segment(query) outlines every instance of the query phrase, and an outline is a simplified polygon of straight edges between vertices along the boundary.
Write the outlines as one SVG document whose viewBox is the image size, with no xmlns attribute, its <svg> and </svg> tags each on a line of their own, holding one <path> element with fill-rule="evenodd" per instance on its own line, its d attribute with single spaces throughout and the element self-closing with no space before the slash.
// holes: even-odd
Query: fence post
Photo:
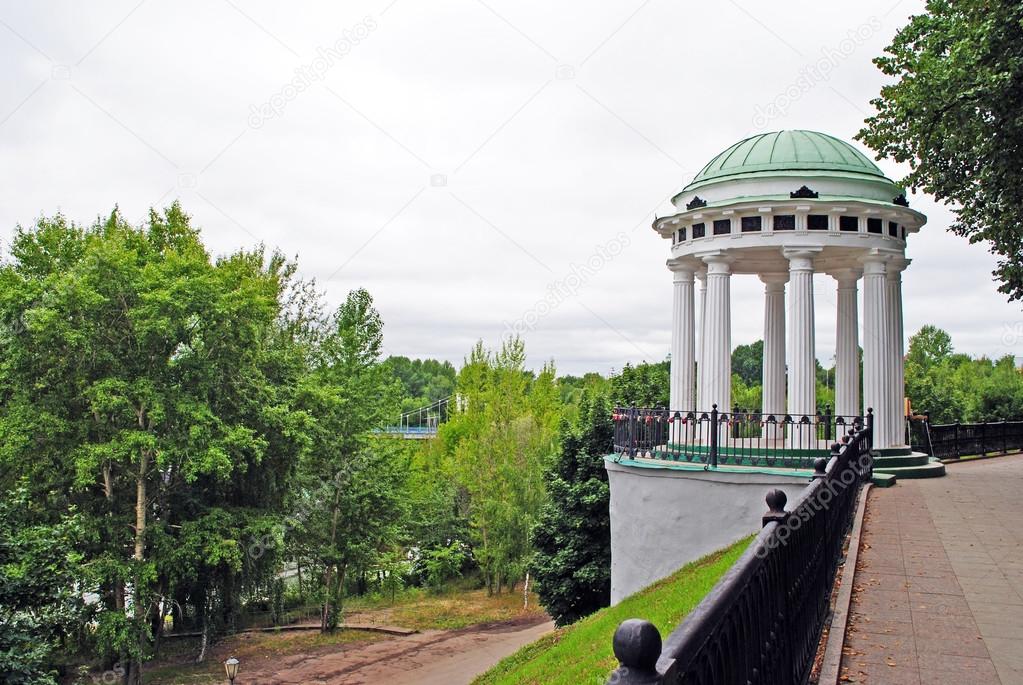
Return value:
<svg viewBox="0 0 1023 685">
<path fill-rule="evenodd" d="M 769 491 L 765 499 L 769 511 L 762 518 L 762 526 L 765 527 L 771 522 L 775 522 L 780 525 L 786 522 L 791 514 L 784 509 L 787 503 L 787 496 L 783 490 L 777 489 Z"/>
<path fill-rule="evenodd" d="M 867 410 L 866 423 L 866 427 L 868 431 L 868 436 L 869 440 L 867 446 L 867 450 L 872 450 L 874 442 L 874 417 L 872 408 L 868 407 Z"/>
<path fill-rule="evenodd" d="M 713 404 L 710 416 L 710 426 L 711 430 L 710 441 L 710 458 L 711 466 L 716 468 L 718 464 L 718 413 L 717 404 Z"/>
<path fill-rule="evenodd" d="M 954 427 L 954 458 L 959 459 L 961 455 L 960 450 L 960 421 L 956 420 Z"/>
<path fill-rule="evenodd" d="M 663 682 L 656 669 L 656 664 L 662 649 L 662 641 L 660 633 L 652 623 L 639 619 L 627 619 L 618 626 L 613 637 L 613 652 L 621 665 L 610 676 L 606 683 L 617 685 L 653 685 Z"/>
<path fill-rule="evenodd" d="M 811 477 L 811 481 L 819 480 L 826 476 L 827 468 L 830 458 L 819 457 L 814 460 L 814 472 Z M 832 446 L 832 456 L 837 455 L 839 447 L 837 443 Z"/>
<path fill-rule="evenodd" d="M 1002 422 L 1002 452 L 1003 454 L 1007 453 L 1007 437 L 1006 433 L 1007 429 L 1007 422 L 1003 417 Z"/>
<path fill-rule="evenodd" d="M 981 424 L 981 438 L 980 442 L 981 446 L 981 456 L 986 456 L 987 452 L 987 420 L 985 419 Z"/>
<path fill-rule="evenodd" d="M 825 405 L 824 411 L 825 431 L 824 439 L 830 442 L 832 439 L 832 418 L 831 408 L 829 405 Z"/>
<path fill-rule="evenodd" d="M 624 439 L 626 446 L 626 453 L 628 457 L 634 456 L 633 451 L 636 445 L 637 438 L 634 423 L 634 412 L 632 407 L 629 407 L 624 410 Z"/>
<path fill-rule="evenodd" d="M 929 412 L 925 412 L 924 417 L 925 417 L 924 430 L 927 446 L 927 453 L 933 457 L 933 447 L 931 439 L 930 428 L 931 421 Z"/>
</svg>

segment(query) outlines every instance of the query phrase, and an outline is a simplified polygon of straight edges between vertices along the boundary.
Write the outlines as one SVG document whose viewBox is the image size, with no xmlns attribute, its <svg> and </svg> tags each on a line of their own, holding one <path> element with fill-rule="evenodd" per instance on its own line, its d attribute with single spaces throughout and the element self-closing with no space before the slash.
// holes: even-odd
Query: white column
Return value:
<svg viewBox="0 0 1023 685">
<path fill-rule="evenodd" d="M 784 249 L 783 254 L 789 261 L 789 282 L 788 352 L 790 357 L 790 366 L 788 372 L 788 412 L 796 422 L 803 416 L 814 416 L 816 409 L 816 395 L 813 278 L 813 257 L 820 249 Z"/>
<path fill-rule="evenodd" d="M 837 316 L 835 384 L 835 414 L 839 416 L 860 416 L 858 327 L 857 282 L 862 273 L 862 269 L 838 269 L 832 273 L 837 283 Z"/>
<path fill-rule="evenodd" d="M 670 372 L 670 402 L 669 409 L 685 412 L 695 410 L 694 384 L 695 358 L 694 268 L 690 265 L 680 265 L 669 262 L 669 268 L 673 273 L 673 318 Z"/>
<path fill-rule="evenodd" d="M 699 326 L 697 338 L 696 364 L 697 370 L 696 411 L 710 411 L 710 407 L 704 407 L 701 403 L 705 394 L 703 388 L 703 355 L 704 345 L 703 338 L 706 328 L 705 323 L 707 286 L 706 269 L 702 269 L 695 274 L 700 283 L 699 304 Z"/>
<path fill-rule="evenodd" d="M 891 361 L 888 328 L 888 294 L 885 262 L 888 256 L 877 254 L 863 258 L 864 304 L 863 339 L 864 356 L 863 373 L 864 379 L 863 396 L 864 414 L 869 407 L 874 411 L 874 426 L 873 447 L 878 448 L 889 447 L 891 421 L 889 412 L 890 398 L 889 368 Z"/>
<path fill-rule="evenodd" d="M 789 278 L 787 273 L 781 274 L 762 274 L 758 277 L 765 285 L 764 336 L 762 383 L 762 412 L 766 415 L 772 415 L 780 421 L 786 412 L 786 356 L 785 313 L 785 285 Z"/>
<path fill-rule="evenodd" d="M 706 307 L 703 315 L 704 323 L 702 351 L 702 396 L 697 400 L 701 411 L 710 411 L 715 403 L 722 412 L 731 411 L 731 356 L 730 267 L 731 257 L 717 253 L 703 258 L 707 264 L 706 287 Z"/>
<path fill-rule="evenodd" d="M 886 277 L 888 308 L 888 329 L 890 333 L 890 341 L 891 363 L 889 380 L 891 397 L 890 413 L 891 419 L 889 441 L 890 446 L 906 446 L 904 404 L 904 335 L 901 274 L 911 261 L 902 257 L 893 257 L 887 262 Z"/>
</svg>

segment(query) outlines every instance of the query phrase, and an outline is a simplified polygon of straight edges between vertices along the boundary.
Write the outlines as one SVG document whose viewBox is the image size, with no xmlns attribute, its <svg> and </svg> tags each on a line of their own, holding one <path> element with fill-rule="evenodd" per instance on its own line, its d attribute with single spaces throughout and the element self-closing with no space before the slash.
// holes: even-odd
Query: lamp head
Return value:
<svg viewBox="0 0 1023 685">
<path fill-rule="evenodd" d="M 224 663 L 226 674 L 229 680 L 233 682 L 237 675 L 240 663 L 238 659 L 230 656 Z"/>
</svg>

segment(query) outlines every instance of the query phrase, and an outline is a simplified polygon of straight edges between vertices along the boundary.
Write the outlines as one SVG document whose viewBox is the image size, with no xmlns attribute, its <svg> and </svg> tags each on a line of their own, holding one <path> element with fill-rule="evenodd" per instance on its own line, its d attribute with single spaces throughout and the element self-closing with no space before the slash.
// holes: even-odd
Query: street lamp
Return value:
<svg viewBox="0 0 1023 685">
<path fill-rule="evenodd" d="M 229 657 L 224 663 L 226 674 L 229 682 L 233 685 L 239 669 L 239 660 L 233 657 Z"/>
</svg>

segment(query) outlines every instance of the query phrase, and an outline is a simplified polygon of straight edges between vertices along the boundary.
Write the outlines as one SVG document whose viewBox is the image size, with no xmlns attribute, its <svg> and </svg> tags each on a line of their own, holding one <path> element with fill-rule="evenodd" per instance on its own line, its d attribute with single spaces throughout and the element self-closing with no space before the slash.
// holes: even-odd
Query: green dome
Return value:
<svg viewBox="0 0 1023 685">
<path fill-rule="evenodd" d="M 748 174 L 766 175 L 762 172 L 814 171 L 851 173 L 885 179 L 884 175 L 872 161 L 851 145 L 837 138 L 817 132 L 801 130 L 789 130 L 756 135 L 734 144 L 716 156 L 707 164 L 687 187 L 692 187 Z"/>
</svg>

